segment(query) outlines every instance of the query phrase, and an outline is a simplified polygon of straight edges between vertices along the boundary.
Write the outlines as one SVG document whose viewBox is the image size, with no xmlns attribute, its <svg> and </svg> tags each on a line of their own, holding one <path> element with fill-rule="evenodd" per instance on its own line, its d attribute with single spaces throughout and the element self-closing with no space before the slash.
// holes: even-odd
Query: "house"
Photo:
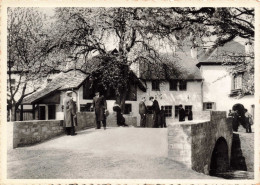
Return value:
<svg viewBox="0 0 260 185">
<path fill-rule="evenodd" d="M 177 51 L 172 54 L 163 54 L 164 63 L 154 63 L 141 60 L 131 66 L 133 76 L 125 105 L 125 111 L 122 113 L 127 117 L 137 117 L 137 126 L 140 122 L 140 117 L 138 107 L 142 97 L 146 97 L 146 103 L 148 107 L 148 114 L 151 114 L 151 106 L 152 102 L 148 101 L 150 96 L 155 96 L 161 106 L 165 108 L 167 122 L 176 122 L 178 119 L 178 110 L 179 104 L 182 104 L 186 111 L 191 110 L 194 112 L 205 110 L 213 110 L 228 111 L 234 104 L 239 103 L 243 104 L 252 114 L 254 109 L 254 95 L 249 95 L 239 98 L 235 95 L 236 91 L 241 85 L 241 80 L 242 76 L 233 76 L 228 73 L 228 66 L 234 64 L 223 65 L 223 60 L 219 57 L 219 53 L 223 51 L 228 51 L 231 49 L 236 51 L 245 52 L 245 47 L 239 43 L 232 42 L 214 50 L 204 49 L 197 51 L 193 48 L 187 47 L 182 51 Z M 77 107 L 80 112 L 94 112 L 91 107 L 94 94 L 97 87 L 92 85 L 93 83 L 89 75 L 76 70 L 72 70 L 67 73 L 61 73 L 55 78 L 43 89 L 24 99 L 23 104 L 33 104 L 34 108 L 34 119 L 63 119 L 62 100 L 67 90 L 74 90 L 73 96 L 77 102 Z M 113 112 L 113 107 L 115 103 L 115 93 L 112 88 L 103 92 L 107 100 L 108 108 L 109 112 Z"/>
<path fill-rule="evenodd" d="M 140 79 L 145 82 L 147 89 L 146 93 L 138 92 L 137 102 L 140 102 L 142 97 L 146 97 L 146 103 L 149 109 L 152 103 L 149 99 L 150 95 L 156 97 L 159 103 L 159 105 L 164 107 L 167 122 L 174 122 L 178 120 L 179 112 L 179 106 L 181 103 L 188 114 L 188 110 L 197 111 L 202 111 L 202 86 L 203 80 L 199 70 L 196 66 L 197 59 L 192 58 L 190 53 L 190 49 L 185 51 L 178 51 L 172 54 L 161 54 L 163 59 L 166 59 L 160 64 L 154 63 L 150 63 L 146 61 L 139 61 L 139 71 L 137 72 Z"/>
<path fill-rule="evenodd" d="M 8 101 L 7 108 L 7 113 L 8 121 L 12 120 L 31 120 L 32 118 L 32 105 L 28 105 L 20 106 L 19 107 L 16 113 L 16 119 L 15 118 L 11 116 L 13 111 L 11 106 L 11 102 L 10 100 L 12 95 L 13 95 L 14 100 L 17 102 L 23 95 L 28 94 L 35 91 L 35 88 L 39 90 L 47 85 L 51 80 L 53 78 L 57 75 L 59 71 L 51 71 L 46 77 L 40 78 L 30 78 L 30 76 L 28 76 L 29 72 L 27 69 L 23 69 L 22 67 L 18 66 L 12 66 L 12 69 L 8 68 L 7 75 L 7 103 Z M 26 82 L 26 88 L 24 92 L 23 89 L 24 86 Z M 23 114 L 19 114 L 21 109 L 23 109 Z M 14 94 L 11 94 L 11 88 L 13 93 Z"/>
<path fill-rule="evenodd" d="M 203 79 L 203 87 L 202 85 L 203 93 L 203 110 L 209 110 L 228 111 L 232 109 L 232 106 L 238 103 L 243 104 L 245 108 L 247 108 L 250 113 L 254 115 L 254 102 L 255 102 L 253 94 L 247 94 L 241 97 L 239 95 L 245 83 L 247 83 L 247 74 L 242 71 L 241 73 L 234 75 L 230 74 L 229 70 L 235 63 L 231 61 L 227 63 L 224 60 L 221 56 L 227 53 L 231 54 L 238 53 L 242 56 L 245 56 L 246 53 L 250 52 L 250 46 L 245 46 L 235 41 L 231 41 L 222 47 L 217 48 L 213 50 L 210 48 L 206 48 L 204 53 L 198 55 L 198 61 L 197 66 L 200 70 L 201 75 Z"/>
<path fill-rule="evenodd" d="M 59 120 L 63 120 L 64 116 L 63 111 L 63 99 L 66 95 L 66 91 L 71 90 L 74 92 L 73 95 L 74 100 L 77 102 L 77 107 L 78 111 L 83 112 L 93 112 L 93 108 L 92 110 L 91 107 L 94 95 L 97 86 L 92 86 L 91 80 L 89 75 L 80 71 L 76 70 L 72 70 L 65 73 L 63 72 L 54 78 L 46 87 L 39 91 L 25 98 L 22 103 L 24 105 L 33 105 L 33 119 L 46 120 L 56 119 Z M 145 91 L 145 87 L 141 83 L 137 83 L 133 79 L 127 98 L 126 105 L 125 114 L 131 114 L 132 108 L 136 105 L 132 103 L 136 101 L 136 97 L 137 87 L 141 91 Z M 115 101 L 115 95 L 113 91 L 106 91 L 106 93 L 102 93 L 106 98 L 109 112 L 113 112 L 113 108 Z"/>
</svg>

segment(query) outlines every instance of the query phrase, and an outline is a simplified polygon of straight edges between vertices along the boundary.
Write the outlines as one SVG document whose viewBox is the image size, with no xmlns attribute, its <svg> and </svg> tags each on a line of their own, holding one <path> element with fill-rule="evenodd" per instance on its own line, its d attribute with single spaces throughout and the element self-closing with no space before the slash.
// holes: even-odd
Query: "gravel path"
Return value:
<svg viewBox="0 0 260 185">
<path fill-rule="evenodd" d="M 14 149 L 8 151 L 8 178 L 25 179 L 82 179 L 171 179 L 205 179 L 214 178 L 188 169 L 183 165 L 175 161 L 167 159 L 167 129 L 137 128 L 111 128 L 106 130 L 97 130 L 91 129 L 81 132 L 76 136 L 63 136 L 34 146 Z"/>
</svg>

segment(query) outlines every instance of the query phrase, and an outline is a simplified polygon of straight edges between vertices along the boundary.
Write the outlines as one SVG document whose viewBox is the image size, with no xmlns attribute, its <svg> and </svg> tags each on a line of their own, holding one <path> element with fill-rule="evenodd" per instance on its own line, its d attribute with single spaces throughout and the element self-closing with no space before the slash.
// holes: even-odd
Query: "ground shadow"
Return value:
<svg viewBox="0 0 260 185">
<path fill-rule="evenodd" d="M 238 170 L 247 171 L 247 166 L 245 161 L 245 157 L 243 155 L 241 147 L 241 143 L 240 139 L 239 134 L 233 133 L 232 147 L 231 150 L 231 158 L 230 165 L 232 170 Z"/>
</svg>

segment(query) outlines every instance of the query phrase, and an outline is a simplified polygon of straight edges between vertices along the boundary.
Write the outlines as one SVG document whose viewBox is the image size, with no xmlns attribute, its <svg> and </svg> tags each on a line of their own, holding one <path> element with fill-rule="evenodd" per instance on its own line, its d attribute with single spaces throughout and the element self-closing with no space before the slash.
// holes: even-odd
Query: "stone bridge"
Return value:
<svg viewBox="0 0 260 185">
<path fill-rule="evenodd" d="M 229 168 L 231 155 L 232 137 L 233 137 L 232 124 L 231 119 L 226 117 L 226 112 L 214 111 L 205 111 L 194 113 L 195 121 L 189 121 L 174 123 L 168 126 L 168 157 L 173 160 L 178 161 L 185 164 L 187 167 L 199 172 L 207 174 L 212 174 L 215 172 L 220 172 L 225 171 Z"/>
</svg>

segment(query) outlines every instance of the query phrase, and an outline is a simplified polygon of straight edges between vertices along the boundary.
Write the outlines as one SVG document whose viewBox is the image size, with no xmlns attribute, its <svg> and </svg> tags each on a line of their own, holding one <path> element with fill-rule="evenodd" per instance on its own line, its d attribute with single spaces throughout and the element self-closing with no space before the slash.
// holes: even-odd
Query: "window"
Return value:
<svg viewBox="0 0 260 185">
<path fill-rule="evenodd" d="M 124 114 L 130 114 L 132 111 L 132 104 L 125 104 L 125 107 Z"/>
<path fill-rule="evenodd" d="M 163 106 L 164 108 L 165 113 L 165 117 L 172 117 L 172 106 Z"/>
<path fill-rule="evenodd" d="M 186 105 L 185 108 L 185 115 L 188 116 L 189 109 L 191 112 L 192 110 L 192 106 L 190 105 Z"/>
<path fill-rule="evenodd" d="M 155 91 L 159 91 L 160 89 L 160 84 L 159 80 L 153 80 L 152 83 L 152 90 Z"/>
<path fill-rule="evenodd" d="M 175 117 L 178 117 L 179 113 L 179 106 L 175 106 Z"/>
<path fill-rule="evenodd" d="M 187 89 L 187 82 L 185 81 L 180 81 L 179 84 L 179 90 L 182 91 L 186 91 Z"/>
<path fill-rule="evenodd" d="M 48 118 L 49 120 L 57 118 L 56 117 L 56 106 L 54 105 L 48 105 Z"/>
<path fill-rule="evenodd" d="M 169 82 L 170 86 L 170 90 L 173 91 L 177 91 L 177 87 L 178 81 L 176 80 L 172 80 L 170 81 Z"/>
<path fill-rule="evenodd" d="M 203 105 L 203 110 L 215 110 L 215 103 L 213 102 L 204 102 Z"/>
<path fill-rule="evenodd" d="M 242 74 L 238 74 L 240 75 L 236 75 L 234 78 L 234 89 L 242 89 Z"/>
<path fill-rule="evenodd" d="M 94 110 L 92 106 L 94 104 L 90 103 L 86 103 L 88 104 L 81 104 L 80 107 L 80 112 L 93 112 Z"/>
</svg>

